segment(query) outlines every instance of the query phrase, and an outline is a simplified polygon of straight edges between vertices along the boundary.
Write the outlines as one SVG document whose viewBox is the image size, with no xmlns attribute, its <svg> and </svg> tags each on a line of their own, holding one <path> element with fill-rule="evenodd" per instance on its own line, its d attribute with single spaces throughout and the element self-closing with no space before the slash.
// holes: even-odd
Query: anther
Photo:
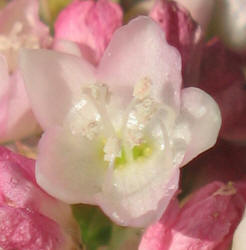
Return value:
<svg viewBox="0 0 246 250">
<path fill-rule="evenodd" d="M 152 85 L 151 80 L 147 77 L 145 77 L 142 79 L 135 85 L 133 93 L 133 96 L 138 99 L 141 100 L 149 96 L 151 92 L 151 89 Z"/>
</svg>

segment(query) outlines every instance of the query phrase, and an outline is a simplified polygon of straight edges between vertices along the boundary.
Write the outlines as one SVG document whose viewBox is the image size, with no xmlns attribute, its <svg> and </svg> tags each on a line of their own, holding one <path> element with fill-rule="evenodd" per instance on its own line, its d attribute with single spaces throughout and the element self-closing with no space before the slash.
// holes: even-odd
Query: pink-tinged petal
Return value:
<svg viewBox="0 0 246 250">
<path fill-rule="evenodd" d="M 82 56 L 80 47 L 79 46 L 79 45 L 71 41 L 67 40 L 66 40 L 59 39 L 55 40 L 53 44 L 53 48 L 52 49 L 57 51 L 69 54 L 80 57 Z"/>
<path fill-rule="evenodd" d="M 220 135 L 224 138 L 229 140 L 244 141 L 246 138 L 246 120 L 245 115 L 246 109 L 245 86 L 245 77 L 242 71 L 242 67 L 243 65 L 239 56 L 226 48 L 219 40 L 215 38 L 207 43 L 203 53 L 203 58 L 201 66 L 201 77 L 199 87 L 210 94 L 215 99 L 219 106 L 222 114 L 222 126 Z"/>
<path fill-rule="evenodd" d="M 179 180 L 179 169 L 172 166 L 168 157 L 168 155 L 164 154 L 162 156 L 158 155 L 149 160 L 145 160 L 143 164 L 139 163 L 131 164 L 123 169 L 115 170 L 114 173 L 108 173 L 108 179 L 106 176 L 102 196 L 98 198 L 100 206 L 109 217 L 118 224 L 123 226 L 140 227 L 145 227 L 158 220 L 165 210 L 178 188 Z"/>
<path fill-rule="evenodd" d="M 132 96 L 134 85 L 147 76 L 152 82 L 153 84 L 153 95 L 161 101 L 175 108 L 179 108 L 179 104 L 181 81 L 181 59 L 178 51 L 174 48 L 167 44 L 164 33 L 162 30 L 154 21 L 147 17 L 142 16 L 135 19 L 115 32 L 109 45 L 104 54 L 99 66 L 99 79 L 108 84 L 111 90 L 123 100 L 123 102 L 127 102 Z"/>
<path fill-rule="evenodd" d="M 31 110 L 31 106 L 28 98 L 26 92 L 22 77 L 19 72 L 15 72 L 17 73 L 10 75 L 7 82 L 7 88 L 0 98 L 0 110 L 1 114 L 0 117 L 0 141 L 1 143 L 13 140 L 17 140 L 39 132 L 40 132 L 40 128 Z"/>
<path fill-rule="evenodd" d="M 244 250 L 246 245 L 246 236 L 245 238 L 246 230 L 246 217 L 244 212 L 244 217 L 242 219 L 235 232 L 233 237 L 232 250 Z"/>
<path fill-rule="evenodd" d="M 177 3 L 175 2 L 164 0 L 158 0 L 149 15 L 157 22 L 159 23 L 165 33 L 167 42 L 171 45 L 177 48 L 181 55 L 182 59 L 182 68 L 183 82 L 186 83 L 196 82 L 198 81 L 200 66 L 200 62 L 202 47 L 202 32 L 200 26 L 194 21 L 190 15 L 187 10 Z"/>
<path fill-rule="evenodd" d="M 64 249 L 64 238 L 57 224 L 49 218 L 42 215 L 37 212 L 26 209 L 20 208 L 16 208 L 5 206 L 0 206 L 0 248 L 7 250 L 18 249 L 35 250 L 39 249 L 52 250 L 59 250 Z"/>
<path fill-rule="evenodd" d="M 49 128 L 47 127 L 58 125 L 62 123 L 69 109 L 79 101 L 82 91 L 82 87 L 85 85 L 95 83 L 94 72 L 94 68 L 81 58 L 66 54 L 45 50 L 23 50 L 20 57 L 20 64 L 24 78 L 27 91 L 34 113 L 39 122 L 44 129 Z"/>
<path fill-rule="evenodd" d="M 199 23 L 205 32 L 207 28 L 207 27 L 211 20 L 212 15 L 214 10 L 215 5 L 215 1 L 213 0 L 193 0 L 189 1 L 185 0 L 176 0 L 176 1 L 184 6 L 191 14 L 195 21 Z"/>
<path fill-rule="evenodd" d="M 84 203 L 95 204 L 95 195 L 101 191 L 101 183 L 102 183 L 105 171 L 105 167 L 103 164 L 103 157 L 99 151 L 100 143 L 96 140 L 88 140 L 79 133 L 72 134 L 70 130 L 59 128 L 53 128 L 48 130 L 47 130 L 41 139 L 39 146 L 39 153 L 37 163 L 36 175 L 37 181 L 48 193 L 57 198 L 68 203 L 76 204 L 77 203 Z"/>
<path fill-rule="evenodd" d="M 12 28 L 17 22 L 21 22 L 23 24 L 24 30 L 22 31 L 29 33 L 35 34 L 41 39 L 41 43 L 45 41 L 49 35 L 49 28 L 45 24 L 40 21 L 39 14 L 39 1 L 37 0 L 13 0 L 7 4 L 5 8 L 3 8 L 0 12 L 0 32 L 6 34 L 10 32 Z"/>
<path fill-rule="evenodd" d="M 75 1 L 66 7 L 59 15 L 56 21 L 55 26 L 55 38 L 60 39 L 69 40 L 78 43 L 81 49 L 83 56 L 87 59 L 92 63 L 97 64 L 102 56 L 104 51 L 111 39 L 112 35 L 117 28 L 121 26 L 122 22 L 122 11 L 119 5 L 108 0 L 102 0 L 96 1 L 88 0 L 86 1 Z"/>
<path fill-rule="evenodd" d="M 172 211 L 168 210 L 169 214 L 164 214 L 161 220 L 148 229 L 147 230 L 143 238 L 143 243 L 140 244 L 140 250 L 150 250 L 153 248 L 148 248 L 148 242 L 145 240 L 149 238 L 151 233 L 155 237 L 155 227 L 160 227 L 159 223 L 162 224 L 162 237 L 158 236 L 156 237 L 157 241 L 155 244 L 162 250 L 184 250 L 188 249 L 199 250 L 208 250 L 217 249 L 224 250 L 229 248 L 234 231 L 240 221 L 244 208 L 244 201 L 232 184 L 225 185 L 220 182 L 213 182 L 197 191 L 180 210 L 177 214 L 176 210 Z M 176 218 L 172 219 L 174 215 Z"/>
<path fill-rule="evenodd" d="M 182 90 L 181 99 L 181 112 L 177 122 L 173 133 L 174 143 L 177 143 L 177 147 L 180 142 L 186 145 L 184 151 L 184 157 L 181 166 L 184 165 L 195 157 L 199 154 L 213 146 L 216 142 L 219 131 L 221 124 L 221 119 L 220 112 L 218 106 L 214 100 L 207 94 L 201 90 L 197 88 L 190 87 Z M 177 151 L 176 154 L 181 153 Z"/>
</svg>

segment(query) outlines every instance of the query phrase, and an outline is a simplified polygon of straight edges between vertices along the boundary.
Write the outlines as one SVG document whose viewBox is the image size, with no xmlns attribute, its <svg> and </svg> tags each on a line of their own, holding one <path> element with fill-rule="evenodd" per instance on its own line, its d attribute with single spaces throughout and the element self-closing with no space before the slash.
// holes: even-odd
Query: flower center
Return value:
<svg viewBox="0 0 246 250">
<path fill-rule="evenodd" d="M 132 100 L 125 109 L 115 101 L 109 92 L 108 88 L 102 84 L 94 84 L 83 89 L 84 99 L 84 104 L 80 103 L 84 109 L 79 112 L 84 116 L 80 125 L 76 125 L 81 130 L 82 123 L 82 132 L 83 136 L 92 141 L 98 141 L 100 158 L 110 166 L 114 168 L 120 168 L 130 164 L 136 161 L 141 161 L 151 157 L 155 150 L 165 150 L 168 146 L 168 135 L 166 126 L 173 118 L 173 113 L 170 109 L 153 98 L 152 93 L 152 83 L 146 76 L 134 86 L 133 95 Z M 166 121 L 164 126 L 162 121 L 164 116 L 162 112 L 166 113 Z M 116 112 L 111 111 L 116 109 Z"/>
<path fill-rule="evenodd" d="M 39 38 L 36 35 L 32 34 L 28 34 L 24 32 L 24 28 L 22 23 L 21 22 L 17 22 L 13 25 L 12 29 L 9 34 L 6 35 L 2 34 L 0 36 L 0 53 L 4 55 L 6 57 L 9 68 L 9 72 L 12 73 L 16 68 L 17 64 L 18 52 L 20 48 L 25 48 L 36 49 L 40 48 L 39 42 Z"/>
</svg>

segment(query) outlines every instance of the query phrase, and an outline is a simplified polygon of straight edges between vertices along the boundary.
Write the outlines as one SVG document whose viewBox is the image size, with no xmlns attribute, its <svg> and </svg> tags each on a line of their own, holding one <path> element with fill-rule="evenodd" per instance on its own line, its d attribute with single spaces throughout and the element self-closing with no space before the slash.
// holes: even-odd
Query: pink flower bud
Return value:
<svg viewBox="0 0 246 250">
<path fill-rule="evenodd" d="M 77 238 L 76 226 L 73 220 L 70 207 L 58 201 L 51 197 L 39 188 L 35 181 L 34 172 L 34 161 L 13 153 L 5 148 L 0 147 L 0 230 L 0 249 L 10 250 L 15 249 L 35 250 L 39 249 L 52 250 L 67 250 L 75 244 L 73 240 Z M 70 235 L 72 231 L 74 235 Z"/>
<path fill-rule="evenodd" d="M 75 1 L 63 10 L 58 17 L 55 24 L 55 38 L 58 39 L 69 40 L 78 43 L 79 46 L 84 57 L 92 63 L 97 64 L 111 39 L 112 35 L 117 28 L 121 26 L 122 22 L 122 11 L 119 5 L 108 0 L 100 0 L 96 1 L 92 0 L 88 0 L 84 1 Z"/>
<path fill-rule="evenodd" d="M 232 140 L 246 140 L 246 119 L 245 115 L 246 109 L 245 86 L 245 77 L 242 70 L 243 65 L 240 56 L 229 50 L 224 47 L 224 45 L 216 38 L 208 42 L 203 52 L 203 57 L 201 65 L 201 72 L 200 87 L 214 97 L 220 108 L 222 116 L 222 120 L 221 137 Z"/>
<path fill-rule="evenodd" d="M 231 182 L 226 185 L 220 182 L 214 182 L 205 186 L 193 194 L 193 195 L 179 211 L 170 209 L 162 217 L 160 221 L 148 228 L 144 235 L 140 244 L 139 250 L 185 250 L 189 249 L 196 250 L 215 250 L 213 249 L 227 250 L 231 242 L 233 233 L 241 218 L 244 208 L 244 201 Z"/>
<path fill-rule="evenodd" d="M 193 82 L 198 80 L 200 61 L 202 34 L 200 26 L 194 21 L 186 9 L 185 10 L 182 6 L 175 2 L 163 0 L 159 0 L 151 11 L 150 16 L 156 21 L 160 24 L 166 35 L 166 38 L 169 44 L 177 48 L 181 54 L 182 60 L 182 66 L 183 82 Z"/>
</svg>

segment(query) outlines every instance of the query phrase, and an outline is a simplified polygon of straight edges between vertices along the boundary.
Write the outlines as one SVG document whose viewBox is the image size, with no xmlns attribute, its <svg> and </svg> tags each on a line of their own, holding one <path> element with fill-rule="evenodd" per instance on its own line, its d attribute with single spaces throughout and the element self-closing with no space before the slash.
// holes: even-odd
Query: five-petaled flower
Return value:
<svg viewBox="0 0 246 250">
<path fill-rule="evenodd" d="M 116 31 L 98 66 L 95 67 L 82 58 L 47 50 L 24 50 L 21 55 L 21 66 L 34 112 L 45 132 L 40 142 L 36 170 L 37 181 L 48 193 L 68 203 L 86 203 L 99 205 L 107 215 L 119 224 L 140 227 L 146 226 L 161 216 L 178 187 L 179 175 L 179 168 L 203 151 L 209 148 L 215 143 L 221 123 L 220 113 L 217 105 L 211 97 L 197 88 L 188 88 L 181 90 L 181 60 L 178 51 L 166 42 L 165 35 L 160 26 L 148 17 L 138 17 L 125 26 Z"/>
</svg>

